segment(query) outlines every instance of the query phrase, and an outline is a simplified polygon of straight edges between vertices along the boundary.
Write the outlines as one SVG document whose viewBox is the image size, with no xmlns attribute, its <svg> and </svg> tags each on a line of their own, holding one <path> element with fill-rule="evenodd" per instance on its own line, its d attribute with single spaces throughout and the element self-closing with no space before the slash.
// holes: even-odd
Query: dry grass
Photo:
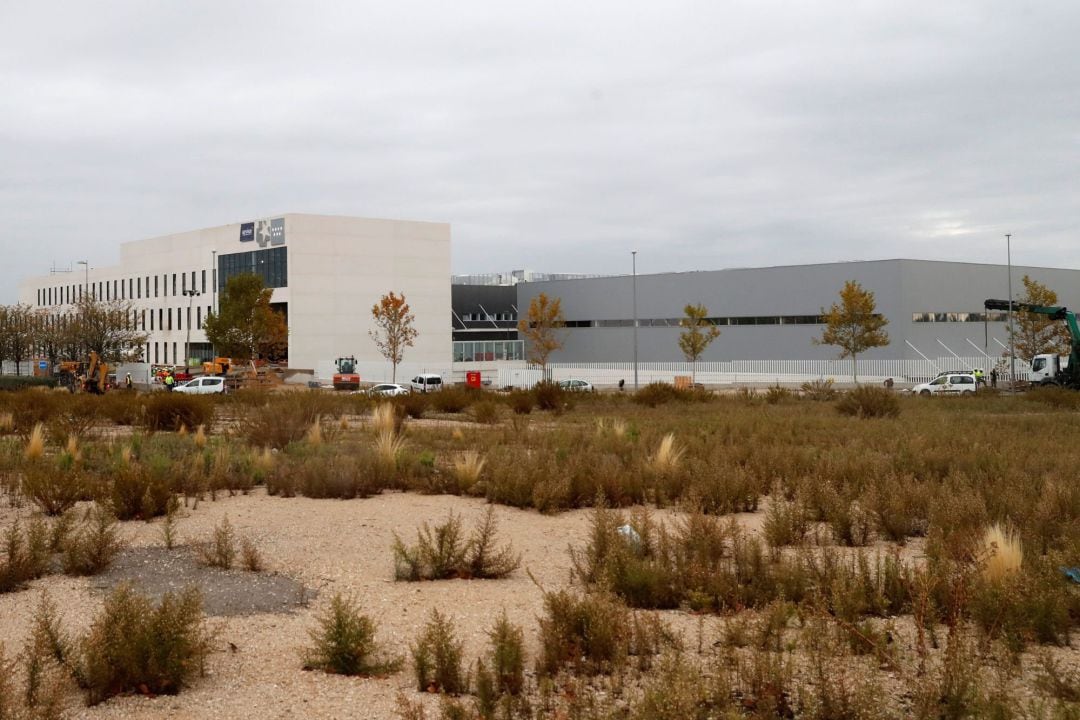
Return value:
<svg viewBox="0 0 1080 720">
<path fill-rule="evenodd" d="M 394 433 L 392 429 L 390 431 L 380 430 L 375 438 L 374 445 L 375 451 L 378 458 L 383 467 L 390 471 L 396 468 L 405 446 L 405 442 L 404 438 Z"/>
<path fill-rule="evenodd" d="M 668 433 L 661 440 L 655 452 L 649 459 L 649 467 L 658 474 L 670 473 L 677 469 L 686 449 L 676 444 L 674 433 Z"/>
<path fill-rule="evenodd" d="M 452 466 L 455 479 L 462 490 L 466 491 L 477 483 L 484 468 L 486 462 L 479 451 L 470 449 L 463 452 L 455 458 Z"/>
<path fill-rule="evenodd" d="M 43 423 L 37 423 L 33 427 L 26 444 L 23 455 L 26 460 L 31 462 L 39 460 L 43 457 L 45 449 L 45 429 Z"/>
<path fill-rule="evenodd" d="M 200 424 L 197 429 L 193 439 L 195 446 L 201 449 L 205 447 L 208 441 L 205 429 L 205 425 Z"/>
<path fill-rule="evenodd" d="M 372 416 L 372 423 L 376 436 L 388 435 L 393 436 L 396 431 L 395 409 L 393 404 L 389 403 L 384 403 L 375 407 Z"/>
<path fill-rule="evenodd" d="M 316 417 L 305 435 L 305 440 L 309 445 L 316 446 L 322 445 L 324 441 L 320 415 Z"/>
<path fill-rule="evenodd" d="M 983 570 L 984 577 L 991 582 L 1001 582 L 1011 574 L 1020 571 L 1023 561 L 1023 552 L 1020 538 L 1017 531 L 1004 527 L 1000 523 L 988 527 L 983 537 L 983 548 L 986 556 L 986 560 Z"/>
</svg>

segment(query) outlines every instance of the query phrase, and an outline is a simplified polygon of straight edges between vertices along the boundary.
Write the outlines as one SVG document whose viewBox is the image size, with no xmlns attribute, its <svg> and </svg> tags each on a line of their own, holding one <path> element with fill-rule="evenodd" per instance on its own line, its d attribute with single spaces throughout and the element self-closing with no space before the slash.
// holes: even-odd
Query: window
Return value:
<svg viewBox="0 0 1080 720">
<path fill-rule="evenodd" d="M 206 287 L 206 271 L 205 269 L 201 271 L 201 293 L 205 294 L 207 292 Z"/>
<path fill-rule="evenodd" d="M 173 343 L 172 354 L 174 359 L 174 363 L 178 361 L 180 359 L 179 358 L 177 350 L 177 343 L 175 342 Z"/>
<path fill-rule="evenodd" d="M 229 278 L 242 273 L 253 273 L 261 277 L 266 288 L 288 287 L 287 258 L 287 248 L 280 247 L 261 250 L 223 255 L 218 259 L 221 272 L 218 276 L 217 292 L 222 292 Z"/>
<path fill-rule="evenodd" d="M 172 330 L 173 322 L 172 318 L 173 316 L 172 309 L 170 306 L 167 313 L 167 329 L 171 331 Z"/>
<path fill-rule="evenodd" d="M 172 296 L 176 297 L 177 293 L 177 276 L 174 272 L 172 275 Z"/>
<path fill-rule="evenodd" d="M 142 278 L 136 278 L 136 293 L 135 297 L 141 299 L 142 293 Z"/>
<path fill-rule="evenodd" d="M 162 343 L 163 355 L 163 360 L 166 365 L 169 361 L 168 349 L 168 345 L 167 341 Z"/>
<path fill-rule="evenodd" d="M 202 313 L 201 306 L 196 308 L 196 329 L 202 329 Z"/>
<path fill-rule="evenodd" d="M 176 312 L 176 321 L 177 325 L 176 329 L 181 331 L 182 327 L 182 316 L 181 309 L 177 307 Z"/>
<path fill-rule="evenodd" d="M 1041 370 L 1045 367 L 1047 363 L 1047 359 L 1044 357 L 1036 357 L 1031 364 L 1031 368 L 1032 372 L 1037 372 Z"/>
<path fill-rule="evenodd" d="M 154 275 L 154 296 L 155 298 L 159 296 L 158 276 Z"/>
<path fill-rule="evenodd" d="M 186 293 L 187 289 L 187 277 L 186 273 L 181 275 L 181 283 L 182 287 L 181 288 L 183 293 Z"/>
<path fill-rule="evenodd" d="M 164 329 L 164 313 L 163 309 L 158 308 L 158 327 L 159 331 Z"/>
<path fill-rule="evenodd" d="M 152 310 L 151 309 L 150 316 L 150 330 L 153 331 L 155 330 L 154 319 L 154 314 Z"/>
</svg>

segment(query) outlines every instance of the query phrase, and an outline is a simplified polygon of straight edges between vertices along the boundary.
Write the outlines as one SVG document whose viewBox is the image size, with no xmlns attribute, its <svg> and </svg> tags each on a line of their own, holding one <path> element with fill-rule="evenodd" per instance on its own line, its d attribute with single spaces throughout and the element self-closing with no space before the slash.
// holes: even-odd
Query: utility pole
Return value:
<svg viewBox="0 0 1080 720">
<path fill-rule="evenodd" d="M 636 287 L 636 258 L 637 250 L 632 251 L 632 289 L 633 321 L 633 352 L 634 374 L 634 389 L 636 393 L 639 388 L 638 365 L 638 327 Z"/>
<path fill-rule="evenodd" d="M 1008 318 L 1009 345 L 1010 363 L 1010 388 L 1015 391 L 1015 353 L 1014 338 L 1013 315 L 1013 298 L 1012 285 L 1011 262 L 1011 233 L 1006 233 L 1007 247 L 1008 279 L 1008 299 L 1009 303 Z"/>
</svg>

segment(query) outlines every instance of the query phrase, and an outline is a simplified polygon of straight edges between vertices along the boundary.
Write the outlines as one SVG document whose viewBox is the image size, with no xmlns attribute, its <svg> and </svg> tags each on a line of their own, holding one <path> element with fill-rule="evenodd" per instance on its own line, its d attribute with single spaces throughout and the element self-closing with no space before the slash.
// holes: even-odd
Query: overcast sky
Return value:
<svg viewBox="0 0 1080 720">
<path fill-rule="evenodd" d="M 1012 232 L 1013 263 L 1080 268 L 1080 4 L 1073 0 L 989 2 L 732 2 L 524 1 L 502 2 L 24 2 L 0 0 L 0 209 L 6 258 L 0 266 L 0 302 L 14 302 L 18 279 L 87 258 L 94 267 L 116 263 L 119 243 L 291 211 L 450 222 L 455 273 L 527 268 L 550 272 L 629 273 L 631 250 L 637 249 L 639 273 L 899 257 L 1005 262 L 1005 232 Z"/>
</svg>

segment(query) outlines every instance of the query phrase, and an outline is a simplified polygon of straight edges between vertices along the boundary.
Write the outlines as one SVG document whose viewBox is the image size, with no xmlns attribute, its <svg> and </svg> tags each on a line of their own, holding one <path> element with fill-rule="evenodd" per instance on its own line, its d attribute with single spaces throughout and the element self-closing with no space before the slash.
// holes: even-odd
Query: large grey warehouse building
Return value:
<svg viewBox="0 0 1080 720">
<path fill-rule="evenodd" d="M 811 360 L 835 358 L 838 349 L 813 343 L 823 330 L 821 311 L 836 301 L 845 281 L 854 280 L 875 293 L 878 311 L 888 319 L 889 346 L 866 352 L 865 359 L 900 360 L 953 357 L 998 359 L 1007 345 L 1006 312 L 983 313 L 985 298 L 1008 298 L 1008 268 L 1004 265 L 896 259 L 887 260 L 643 275 L 636 276 L 636 301 L 638 324 L 638 357 L 641 362 L 669 362 L 683 360 L 677 344 L 679 320 L 687 303 L 704 304 L 723 333 L 704 354 L 703 361 L 764 360 Z M 553 362 L 596 363 L 627 361 L 633 357 L 634 277 L 620 276 L 517 284 L 517 308 L 526 313 L 530 300 L 541 292 L 560 298 L 567 325 L 564 348 L 552 357 Z M 1080 308 L 1080 270 L 1012 266 L 1013 297 L 1019 298 L 1023 292 L 1022 276 L 1027 275 L 1057 291 L 1060 304 Z"/>
</svg>

